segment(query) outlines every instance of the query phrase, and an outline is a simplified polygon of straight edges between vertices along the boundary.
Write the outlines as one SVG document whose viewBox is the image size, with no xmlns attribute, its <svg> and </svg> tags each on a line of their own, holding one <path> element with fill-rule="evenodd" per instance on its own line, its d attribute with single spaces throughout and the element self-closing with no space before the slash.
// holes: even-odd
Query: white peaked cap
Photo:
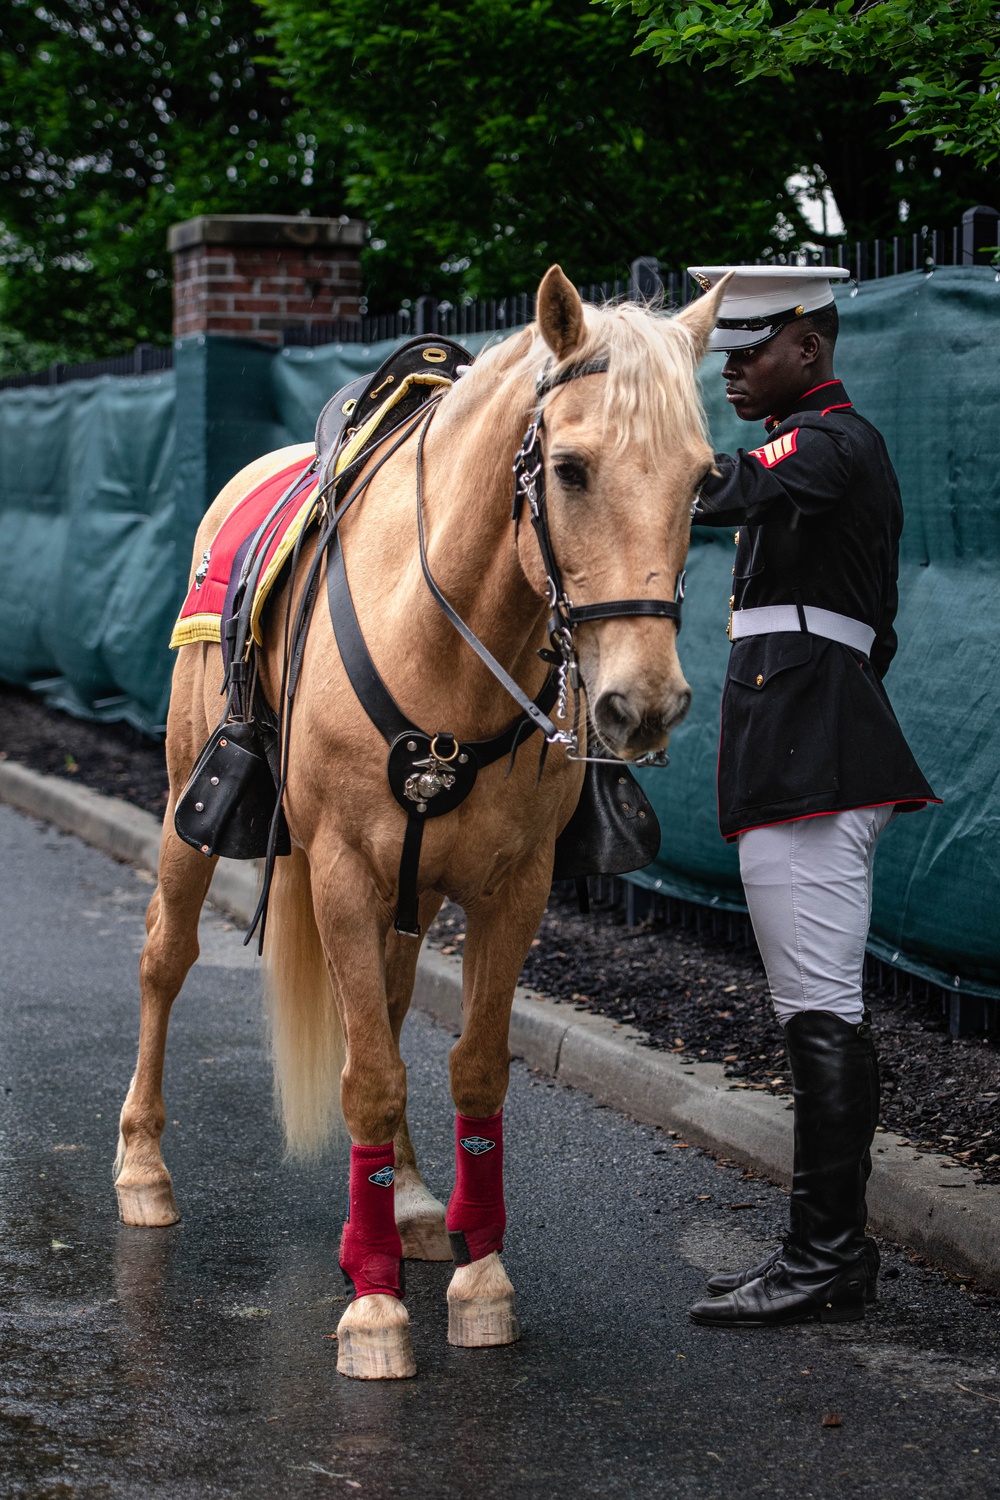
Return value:
<svg viewBox="0 0 1000 1500">
<path fill-rule="evenodd" d="M 768 340 L 789 322 L 832 305 L 834 301 L 832 282 L 850 277 L 848 269 L 833 267 L 768 265 L 764 266 L 700 266 L 688 268 L 688 273 L 706 293 L 729 271 L 735 273 L 726 290 L 709 344 L 710 350 L 725 351 L 752 347 Z"/>
</svg>

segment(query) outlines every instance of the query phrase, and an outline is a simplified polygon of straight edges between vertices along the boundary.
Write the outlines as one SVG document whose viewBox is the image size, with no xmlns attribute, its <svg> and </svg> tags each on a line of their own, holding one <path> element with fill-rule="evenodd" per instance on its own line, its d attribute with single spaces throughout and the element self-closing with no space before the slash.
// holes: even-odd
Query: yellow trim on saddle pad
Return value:
<svg viewBox="0 0 1000 1500">
<path fill-rule="evenodd" d="M 249 653 L 251 642 L 263 645 L 260 621 L 271 591 L 304 528 L 314 515 L 318 485 L 312 488 L 285 530 L 258 582 L 253 602 L 247 648 Z M 415 371 L 406 375 L 398 387 L 354 432 L 339 454 L 334 471 L 338 477 L 377 434 L 387 415 L 415 385 L 449 388 L 453 383 L 449 377 L 430 372 Z M 221 615 L 204 613 L 180 618 L 175 623 L 169 643 L 172 650 L 198 641 L 221 644 Z M 303 459 L 308 457 L 312 444 L 294 445 L 302 450 Z"/>
<path fill-rule="evenodd" d="M 299 536 L 314 510 L 318 486 L 314 486 L 285 530 L 273 554 L 258 581 L 253 600 L 247 648 L 248 652 L 251 640 L 259 646 L 263 644 L 259 623 L 273 585 L 294 548 Z"/>
<path fill-rule="evenodd" d="M 311 517 L 317 491 L 314 487 L 286 529 L 258 583 L 252 607 L 250 638 L 259 646 L 263 644 L 260 621 L 272 587 L 291 553 L 302 530 Z M 407 375 L 396 390 L 357 430 L 343 448 L 338 456 L 334 471 L 335 476 L 339 476 L 377 433 L 391 409 L 416 385 L 439 387 L 450 387 L 453 383 L 450 378 L 428 372 L 416 371 Z"/>
<path fill-rule="evenodd" d="M 177 649 L 182 646 L 200 641 L 219 644 L 221 640 L 221 616 L 206 613 L 193 615 L 178 619 L 173 628 L 169 643 L 169 649 Z"/>
</svg>

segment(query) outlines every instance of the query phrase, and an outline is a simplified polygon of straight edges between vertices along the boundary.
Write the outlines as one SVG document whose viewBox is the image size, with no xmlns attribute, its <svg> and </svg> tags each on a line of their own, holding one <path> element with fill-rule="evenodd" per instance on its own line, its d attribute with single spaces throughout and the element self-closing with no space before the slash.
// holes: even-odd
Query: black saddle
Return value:
<svg viewBox="0 0 1000 1500">
<path fill-rule="evenodd" d="M 409 341 L 387 359 L 374 374 L 363 376 L 347 384 L 331 398 L 321 412 L 316 424 L 315 443 L 321 485 L 332 479 L 337 458 L 345 444 L 378 412 L 384 413 L 378 427 L 378 441 L 382 440 L 417 411 L 437 385 L 454 384 L 459 367 L 471 363 L 468 351 L 449 339 L 423 336 Z"/>
</svg>

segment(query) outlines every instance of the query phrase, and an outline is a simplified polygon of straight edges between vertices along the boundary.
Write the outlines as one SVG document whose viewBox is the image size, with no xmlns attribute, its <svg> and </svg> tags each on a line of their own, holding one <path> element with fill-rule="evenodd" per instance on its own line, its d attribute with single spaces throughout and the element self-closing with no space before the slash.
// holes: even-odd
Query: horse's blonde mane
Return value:
<svg viewBox="0 0 1000 1500">
<path fill-rule="evenodd" d="M 489 393 L 504 392 L 505 399 L 493 408 L 489 441 L 496 446 L 510 441 L 511 401 L 523 407 L 515 421 L 524 422 L 535 403 L 535 378 L 547 365 L 553 374 L 599 357 L 608 359 L 608 375 L 603 380 L 603 439 L 614 451 L 639 450 L 652 470 L 663 469 L 668 454 L 708 436 L 696 374 L 698 355 L 690 330 L 674 316 L 650 306 L 625 302 L 600 307 L 584 303 L 585 333 L 583 342 L 565 359 L 557 362 L 535 323 L 514 336 L 484 350 L 453 393 L 466 412 L 466 400 L 476 405 Z M 559 387 L 545 398 L 544 405 L 558 393 Z"/>
<path fill-rule="evenodd" d="M 606 356 L 609 362 L 604 399 L 604 429 L 615 450 L 637 447 L 645 452 L 654 468 L 660 458 L 680 444 L 689 444 L 692 437 L 706 438 L 707 429 L 696 377 L 697 355 L 691 334 L 682 322 L 658 309 L 629 301 L 600 307 L 584 304 L 586 334 L 583 343 L 567 358 L 554 364 L 554 372 Z M 539 337 L 535 347 L 542 353 L 545 347 Z"/>
</svg>

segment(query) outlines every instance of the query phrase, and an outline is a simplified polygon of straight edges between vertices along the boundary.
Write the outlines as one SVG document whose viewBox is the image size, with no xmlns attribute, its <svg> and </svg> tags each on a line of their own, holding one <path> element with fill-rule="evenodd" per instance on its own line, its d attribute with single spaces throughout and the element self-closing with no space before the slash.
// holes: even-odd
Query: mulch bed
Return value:
<svg viewBox="0 0 1000 1500">
<path fill-rule="evenodd" d="M 537 992 L 637 1026 L 652 1046 L 686 1059 L 722 1062 L 735 1086 L 786 1094 L 791 1087 L 781 1030 L 771 1012 L 763 970 L 756 950 L 649 920 L 629 929 L 620 910 L 596 903 L 589 917 L 578 914 L 575 897 L 557 886 L 525 964 L 522 980 Z M 884 1127 L 900 1133 L 919 1150 L 939 1153 L 978 1170 L 982 1181 L 1000 1182 L 1000 1044 L 986 1037 L 950 1038 L 937 1001 L 877 989 L 866 996 L 874 1014 L 881 1060 Z M 29 694 L 0 684 L 0 755 L 122 798 L 159 815 L 168 797 L 163 746 L 122 725 L 89 724 L 48 709 Z M 428 940 L 443 951 L 459 952 L 464 938 L 464 913 L 449 904 L 436 921 Z"/>
<path fill-rule="evenodd" d="M 124 723 L 102 724 L 80 720 L 48 708 L 32 693 L 0 683 L 0 758 L 18 761 L 40 772 L 62 776 L 106 794 L 116 796 L 161 816 L 166 805 L 168 781 L 163 743 L 147 737 Z"/>
</svg>

